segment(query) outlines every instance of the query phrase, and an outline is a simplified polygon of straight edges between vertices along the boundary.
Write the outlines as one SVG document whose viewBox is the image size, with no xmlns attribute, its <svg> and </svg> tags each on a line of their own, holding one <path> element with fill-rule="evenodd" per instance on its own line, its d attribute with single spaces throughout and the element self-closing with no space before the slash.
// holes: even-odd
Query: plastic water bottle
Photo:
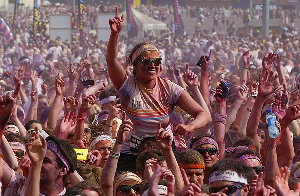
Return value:
<svg viewBox="0 0 300 196">
<path fill-rule="evenodd" d="M 276 127 L 276 122 L 277 122 L 275 114 L 273 113 L 271 109 L 268 109 L 267 112 L 266 116 L 266 120 L 268 124 L 268 128 L 269 136 L 272 138 L 277 138 L 279 136 L 279 132 L 280 132 L 277 126 Z"/>
</svg>

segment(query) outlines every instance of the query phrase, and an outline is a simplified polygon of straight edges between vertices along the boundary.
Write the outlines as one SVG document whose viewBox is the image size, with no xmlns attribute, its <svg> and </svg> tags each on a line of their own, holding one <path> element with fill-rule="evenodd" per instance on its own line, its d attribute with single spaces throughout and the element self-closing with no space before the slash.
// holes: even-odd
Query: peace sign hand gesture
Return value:
<svg viewBox="0 0 300 196">
<path fill-rule="evenodd" d="M 109 24 L 111 29 L 111 32 L 114 33 L 118 34 L 121 30 L 124 24 L 124 20 L 125 18 L 124 13 L 121 17 L 121 19 L 119 15 L 118 7 L 116 7 L 116 16 L 112 19 L 109 20 Z"/>
</svg>

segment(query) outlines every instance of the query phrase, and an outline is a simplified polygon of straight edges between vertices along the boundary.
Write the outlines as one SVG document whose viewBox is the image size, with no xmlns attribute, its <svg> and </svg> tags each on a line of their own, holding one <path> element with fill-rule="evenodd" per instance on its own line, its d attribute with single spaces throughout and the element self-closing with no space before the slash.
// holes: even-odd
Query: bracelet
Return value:
<svg viewBox="0 0 300 196">
<path fill-rule="evenodd" d="M 226 125 L 227 115 L 220 115 L 222 114 L 215 113 L 214 118 L 215 118 L 215 122 L 220 122 L 225 125 Z"/>
<path fill-rule="evenodd" d="M 245 69 L 250 69 L 247 67 L 242 67 Z"/>
<path fill-rule="evenodd" d="M 181 79 L 183 77 L 180 75 L 175 78 L 177 79 Z"/>
<path fill-rule="evenodd" d="M 248 108 L 247 108 L 246 107 L 246 111 L 250 112 L 251 114 L 252 110 Z"/>
<path fill-rule="evenodd" d="M 86 116 L 86 114 L 84 117 L 80 118 L 77 117 L 77 120 L 85 120 Z"/>
<path fill-rule="evenodd" d="M 276 144 L 272 145 L 269 145 L 268 143 L 267 149 L 273 148 L 273 149 L 277 147 L 277 145 Z"/>
<path fill-rule="evenodd" d="M 113 127 L 113 126 L 105 124 L 105 126 L 109 127 Z"/>
<path fill-rule="evenodd" d="M 116 153 L 112 153 L 108 155 L 111 157 L 117 159 L 119 159 L 120 155 L 121 154 Z"/>
<path fill-rule="evenodd" d="M 124 143 L 117 140 L 116 141 L 117 143 L 122 145 Z"/>
</svg>

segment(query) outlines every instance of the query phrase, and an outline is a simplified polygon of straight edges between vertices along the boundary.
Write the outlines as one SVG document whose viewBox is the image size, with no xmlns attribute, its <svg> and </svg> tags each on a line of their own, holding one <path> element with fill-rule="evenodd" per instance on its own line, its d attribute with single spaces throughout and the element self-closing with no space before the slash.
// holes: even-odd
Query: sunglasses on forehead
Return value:
<svg viewBox="0 0 300 196">
<path fill-rule="evenodd" d="M 232 185 L 225 185 L 227 186 L 217 187 L 210 187 L 209 190 L 210 194 L 219 192 L 223 189 L 227 187 L 228 189 L 225 194 L 228 195 L 230 195 L 236 192 L 237 190 L 242 188 L 243 187 L 242 185 L 238 186 Z"/>
<path fill-rule="evenodd" d="M 125 195 L 129 194 L 131 191 L 131 189 L 134 190 L 135 193 L 140 193 L 141 189 L 141 188 L 140 184 L 136 184 L 132 186 L 126 185 L 121 185 L 117 187 L 117 192 L 119 191 L 121 193 Z"/>
<path fill-rule="evenodd" d="M 218 149 L 216 148 L 206 148 L 208 149 L 204 148 L 198 148 L 197 151 L 203 156 L 208 152 L 209 155 L 213 155 L 217 153 L 218 151 Z"/>
<path fill-rule="evenodd" d="M 162 58 L 156 58 L 154 59 L 146 59 L 138 60 L 138 62 L 143 62 L 141 63 L 145 66 L 150 66 L 153 62 L 154 66 L 159 66 L 161 63 Z"/>
</svg>

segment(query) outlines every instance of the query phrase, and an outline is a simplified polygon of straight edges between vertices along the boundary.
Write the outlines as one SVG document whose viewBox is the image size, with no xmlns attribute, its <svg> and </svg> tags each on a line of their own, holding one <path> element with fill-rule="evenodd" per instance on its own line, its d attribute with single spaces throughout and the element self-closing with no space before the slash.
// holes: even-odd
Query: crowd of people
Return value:
<svg viewBox="0 0 300 196">
<path fill-rule="evenodd" d="M 234 195 L 277 196 L 300 195 L 300 164 L 299 160 L 300 138 L 300 74 L 300 38 L 296 28 L 286 24 L 281 34 L 271 33 L 264 41 L 260 32 L 248 32 L 246 36 L 236 35 L 236 27 L 233 21 L 226 32 L 200 28 L 193 34 L 176 38 L 171 27 L 160 35 L 149 31 L 143 42 L 128 40 L 123 28 L 125 16 L 120 14 L 118 7 L 87 6 L 84 18 L 86 23 L 93 27 L 97 11 L 115 12 L 115 17 L 109 20 L 111 34 L 108 43 L 97 41 L 95 31 L 85 31 L 85 42 L 80 44 L 75 13 L 66 5 L 41 8 L 39 32 L 34 35 L 30 32 L 30 22 L 22 17 L 31 14 L 31 10 L 22 8 L 16 24 L 14 39 L 8 42 L 1 35 L 0 60 L 0 115 L 1 153 L 0 163 L 1 195 L 9 196 L 14 195 L 86 195 L 91 196 L 152 195 L 208 195 L 215 196 Z M 47 22 L 49 15 L 56 13 L 71 13 L 73 21 L 72 41 L 62 41 L 59 36 L 54 40 L 49 40 Z M 163 22 L 172 14 L 171 6 L 159 7 L 151 11 L 152 6 L 139 6 L 140 11 Z M 213 12 L 222 14 L 223 8 Z M 12 20 L 12 15 L 8 14 L 8 21 Z"/>
</svg>

